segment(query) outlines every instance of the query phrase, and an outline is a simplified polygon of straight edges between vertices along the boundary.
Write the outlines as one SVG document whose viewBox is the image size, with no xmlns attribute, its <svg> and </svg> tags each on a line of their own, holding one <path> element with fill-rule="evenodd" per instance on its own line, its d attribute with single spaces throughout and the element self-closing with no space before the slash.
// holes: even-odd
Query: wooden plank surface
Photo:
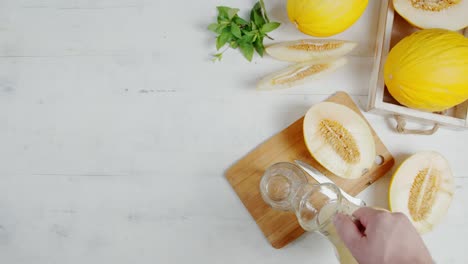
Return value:
<svg viewBox="0 0 468 264">
<path fill-rule="evenodd" d="M 254 83 L 263 76 L 288 66 L 267 56 L 255 56 L 249 64 L 238 51 L 226 50 L 220 63 L 212 63 L 210 54 L 216 53 L 215 35 L 205 29 L 216 17 L 216 4 L 240 8 L 242 16 L 246 16 L 254 2 L 250 0 L 221 1 L 79 0 L 1 0 L 0 8 L 0 264 L 165 263 L 214 263 L 233 264 L 336 263 L 336 257 L 328 241 L 319 235 L 307 234 L 280 251 L 271 247 L 224 176 L 225 170 L 257 145 L 299 119 L 310 106 L 324 100 L 339 89 L 346 90 L 362 108 L 367 100 L 369 79 L 372 69 L 380 0 L 371 1 L 362 17 L 350 28 L 335 38 L 359 42 L 348 64 L 323 78 L 291 89 L 271 92 L 257 92 Z M 468 213 L 468 171 L 466 165 L 468 150 L 468 133 L 441 129 L 432 137 L 400 135 L 394 132 L 392 121 L 370 113 L 363 113 L 399 163 L 409 155 L 421 150 L 440 151 L 451 163 L 457 187 L 453 202 L 443 222 L 423 238 L 436 263 L 468 264 L 464 240 L 468 235 L 466 220 Z M 277 41 L 307 38 L 288 19 L 283 0 L 267 0 L 266 5 L 272 20 L 283 23 L 271 36 Z M 386 207 L 390 172 L 358 195 L 370 205 Z"/>
<path fill-rule="evenodd" d="M 305 161 L 320 170 L 344 190 L 352 195 L 356 195 L 388 172 L 392 167 L 394 163 L 393 157 L 373 129 L 371 129 L 375 140 L 377 155 L 383 157 L 383 163 L 374 165 L 370 171 L 358 179 L 348 180 L 338 177 L 329 172 L 313 159 L 305 145 L 303 137 L 303 117 L 259 146 L 231 167 L 226 173 L 226 177 L 272 246 L 276 248 L 282 248 L 305 232 L 299 225 L 294 214 L 290 212 L 283 212 L 271 209 L 262 199 L 259 189 L 260 180 L 267 167 L 278 162 L 287 161 L 292 162 L 297 159 Z M 349 96 L 343 92 L 338 92 L 326 101 L 337 103 L 349 107 L 365 119 L 359 109 Z M 309 181 L 314 182 L 311 177 Z"/>
</svg>

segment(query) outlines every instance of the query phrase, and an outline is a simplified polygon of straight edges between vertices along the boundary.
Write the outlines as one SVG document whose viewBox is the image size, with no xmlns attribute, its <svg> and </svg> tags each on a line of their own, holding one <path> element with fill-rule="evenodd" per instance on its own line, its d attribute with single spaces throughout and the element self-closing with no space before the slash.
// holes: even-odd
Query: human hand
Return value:
<svg viewBox="0 0 468 264">
<path fill-rule="evenodd" d="M 422 239 L 407 217 L 401 213 L 392 213 L 391 212 L 364 207 L 354 211 L 353 216 L 360 220 L 355 223 L 349 215 L 337 214 L 334 219 L 334 223 L 338 234 L 358 262 L 362 264 L 373 264 L 378 263 L 382 264 L 393 263 L 406 264 L 433 263 L 432 259 Z"/>
</svg>

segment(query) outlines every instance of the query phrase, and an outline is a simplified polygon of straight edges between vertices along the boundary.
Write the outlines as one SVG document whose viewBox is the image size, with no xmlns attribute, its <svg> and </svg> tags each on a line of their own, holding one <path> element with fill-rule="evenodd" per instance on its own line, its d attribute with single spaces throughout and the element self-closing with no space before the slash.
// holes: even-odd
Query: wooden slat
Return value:
<svg viewBox="0 0 468 264">
<path fill-rule="evenodd" d="M 356 195 L 388 172 L 392 167 L 394 163 L 394 159 L 382 142 L 371 127 L 375 142 L 377 154 L 383 157 L 384 161 L 381 165 L 375 164 L 368 173 L 358 179 L 352 180 L 347 180 L 336 176 L 326 170 L 317 162 L 312 158 L 307 149 L 304 142 L 302 129 L 303 117 L 288 127 L 259 146 L 236 163 L 227 171 L 225 176 L 266 237 L 273 247 L 278 248 L 283 247 L 303 234 L 304 230 L 300 227 L 293 213 L 289 212 L 283 212 L 271 209 L 262 199 L 259 189 L 260 180 L 266 168 L 271 165 L 278 162 L 287 161 L 292 162 L 296 159 L 305 161 L 315 167 L 330 178 L 339 186 L 347 192 L 353 195 Z M 355 111 L 365 119 L 359 109 L 349 96 L 343 92 L 338 92 L 334 96 L 330 97 L 327 101 L 344 105 Z M 311 182 L 315 181 L 309 177 Z"/>
</svg>

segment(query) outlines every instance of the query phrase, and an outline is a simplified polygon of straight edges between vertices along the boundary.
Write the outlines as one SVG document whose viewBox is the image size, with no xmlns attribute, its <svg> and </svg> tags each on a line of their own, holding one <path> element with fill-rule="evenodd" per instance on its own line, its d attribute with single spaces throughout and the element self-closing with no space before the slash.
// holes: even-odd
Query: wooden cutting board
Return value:
<svg viewBox="0 0 468 264">
<path fill-rule="evenodd" d="M 281 248 L 297 238 L 305 232 L 300 226 L 294 214 L 290 212 L 285 212 L 274 210 L 267 205 L 262 199 L 259 188 L 260 180 L 266 168 L 275 163 L 286 161 L 292 162 L 297 159 L 309 163 L 326 175 L 345 191 L 352 195 L 356 195 L 388 172 L 394 164 L 394 159 L 370 125 L 375 141 L 377 155 L 384 160 L 379 164 L 375 164 L 368 173 L 355 180 L 346 180 L 336 176 L 324 169 L 309 153 L 305 145 L 303 137 L 303 117 L 259 146 L 228 169 L 225 176 L 268 240 L 274 248 Z M 349 95 L 344 92 L 338 92 L 325 101 L 337 103 L 348 107 L 363 117 L 367 121 Z M 312 178 L 308 177 L 310 182 L 315 182 Z"/>
</svg>

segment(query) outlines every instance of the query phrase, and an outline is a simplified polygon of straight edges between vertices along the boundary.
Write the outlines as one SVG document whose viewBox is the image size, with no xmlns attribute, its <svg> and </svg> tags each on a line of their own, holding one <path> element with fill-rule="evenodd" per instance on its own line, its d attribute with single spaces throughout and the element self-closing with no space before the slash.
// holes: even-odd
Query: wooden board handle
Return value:
<svg viewBox="0 0 468 264">
<path fill-rule="evenodd" d="M 439 128 L 441 126 L 437 123 L 435 123 L 432 129 L 426 130 L 410 129 L 406 129 L 406 122 L 405 118 L 399 115 L 395 115 L 394 118 L 395 118 L 397 122 L 396 129 L 397 132 L 403 134 L 409 134 L 426 135 L 430 135 L 434 134 Z"/>
</svg>

